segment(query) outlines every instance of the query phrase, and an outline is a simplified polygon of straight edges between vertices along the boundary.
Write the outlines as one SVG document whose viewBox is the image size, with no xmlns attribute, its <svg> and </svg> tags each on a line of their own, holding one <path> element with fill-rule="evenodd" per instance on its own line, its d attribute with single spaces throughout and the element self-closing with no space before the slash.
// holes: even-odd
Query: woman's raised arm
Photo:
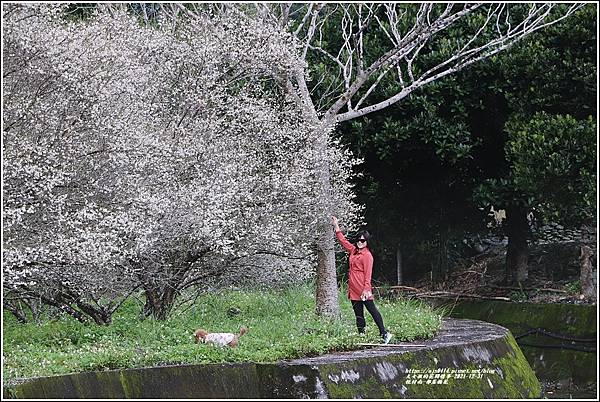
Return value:
<svg viewBox="0 0 600 402">
<path fill-rule="evenodd" d="M 351 252 L 355 249 L 354 245 L 347 240 L 341 231 L 339 227 L 338 219 L 334 216 L 333 215 L 331 222 L 334 227 L 335 231 L 336 237 L 340 243 L 346 251 Z"/>
</svg>

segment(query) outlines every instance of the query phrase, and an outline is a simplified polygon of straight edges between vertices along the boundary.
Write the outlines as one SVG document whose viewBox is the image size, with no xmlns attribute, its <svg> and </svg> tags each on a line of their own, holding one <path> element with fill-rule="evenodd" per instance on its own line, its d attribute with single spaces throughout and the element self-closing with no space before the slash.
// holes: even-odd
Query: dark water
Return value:
<svg viewBox="0 0 600 402">
<path fill-rule="evenodd" d="M 596 384 L 592 384 L 588 386 L 567 385 L 563 385 L 555 383 L 546 382 L 542 382 L 542 399 L 572 399 L 576 400 L 583 399 L 590 399 L 597 400 L 598 398 Z"/>
</svg>

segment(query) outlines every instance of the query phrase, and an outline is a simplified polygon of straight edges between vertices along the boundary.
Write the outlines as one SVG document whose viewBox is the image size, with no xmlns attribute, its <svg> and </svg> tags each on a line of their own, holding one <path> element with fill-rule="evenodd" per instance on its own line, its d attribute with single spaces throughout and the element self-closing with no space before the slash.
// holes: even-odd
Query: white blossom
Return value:
<svg viewBox="0 0 600 402">
<path fill-rule="evenodd" d="M 66 289 L 77 294 L 78 299 L 112 303 L 140 285 L 147 290 L 174 287 L 179 291 L 213 277 L 236 279 L 249 277 L 270 280 L 280 272 L 291 279 L 311 276 L 311 264 L 270 262 L 274 256 L 285 256 L 291 261 L 310 260 L 310 246 L 316 239 L 316 216 L 332 209 L 351 218 L 358 217 L 359 209 L 352 201 L 352 190 L 346 179 L 355 160 L 334 143 L 325 154 L 318 151 L 314 122 L 307 120 L 282 86 L 281 75 L 303 66 L 288 35 L 266 25 L 234 13 L 180 23 L 175 30 L 167 24 L 146 28 L 124 12 L 99 10 L 89 20 L 74 22 L 61 18 L 62 8 L 47 4 L 8 6 L 3 20 L 4 44 L 3 218 L 4 222 L 3 278 L 5 288 L 41 293 L 57 298 Z M 331 165 L 335 194 L 331 199 L 322 199 L 315 168 L 320 162 Z M 272 256 L 262 260 L 263 269 L 250 269 L 261 255 Z"/>
</svg>

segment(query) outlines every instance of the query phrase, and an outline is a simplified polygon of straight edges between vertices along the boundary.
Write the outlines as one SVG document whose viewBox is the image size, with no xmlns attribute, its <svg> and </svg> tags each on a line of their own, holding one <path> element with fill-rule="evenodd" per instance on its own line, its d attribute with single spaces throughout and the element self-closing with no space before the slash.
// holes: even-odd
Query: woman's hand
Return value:
<svg viewBox="0 0 600 402">
<path fill-rule="evenodd" d="M 331 223 L 334 227 L 335 230 L 338 231 L 340 230 L 338 220 L 335 216 L 332 216 L 331 219 Z"/>
<path fill-rule="evenodd" d="M 366 301 L 368 299 L 372 296 L 372 292 L 367 290 L 363 290 L 362 294 L 361 295 L 361 299 L 362 301 Z"/>
</svg>

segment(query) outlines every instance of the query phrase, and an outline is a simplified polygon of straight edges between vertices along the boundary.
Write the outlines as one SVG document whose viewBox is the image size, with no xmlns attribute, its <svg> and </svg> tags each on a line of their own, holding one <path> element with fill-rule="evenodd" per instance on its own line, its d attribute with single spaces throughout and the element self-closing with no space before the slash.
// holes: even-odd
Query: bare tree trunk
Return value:
<svg viewBox="0 0 600 402">
<path fill-rule="evenodd" d="M 37 299 L 33 299 L 29 300 L 28 299 L 24 299 L 24 303 L 27 305 L 30 310 L 32 315 L 32 319 L 34 323 L 41 324 L 41 312 L 42 304 L 38 297 Z"/>
<path fill-rule="evenodd" d="M 173 287 L 169 286 L 163 292 L 161 299 L 161 304 L 160 308 L 156 313 L 156 318 L 163 321 L 166 320 L 174 306 L 175 300 L 177 294 L 177 290 Z"/>
<path fill-rule="evenodd" d="M 149 317 L 153 315 L 157 308 L 158 298 L 159 298 L 156 289 L 150 287 L 146 284 L 143 284 L 145 300 L 145 303 L 143 307 L 141 318 L 145 318 Z"/>
<path fill-rule="evenodd" d="M 319 239 L 317 243 L 317 278 L 316 301 L 316 311 L 318 315 L 334 318 L 340 318 L 341 314 L 338 297 L 337 275 L 335 263 L 334 242 L 334 235 L 330 221 L 333 207 L 332 202 L 333 198 L 332 189 L 330 178 L 330 170 L 327 162 L 324 157 L 318 166 L 318 170 L 321 187 L 321 197 L 325 202 L 325 210 L 323 211 L 317 228 Z M 318 154 L 325 156 L 327 152 L 328 138 L 328 122 L 322 122 L 322 134 L 316 142 L 316 145 Z"/>
<path fill-rule="evenodd" d="M 155 319 L 163 321 L 167 319 L 174 305 L 178 290 L 169 283 L 158 288 L 151 288 L 149 287 L 144 289 L 146 300 L 143 310 L 143 316 L 146 317 L 153 316 Z"/>
<path fill-rule="evenodd" d="M 73 304 L 83 313 L 92 319 L 97 325 L 110 325 L 112 312 L 107 309 L 100 306 L 96 306 L 86 301 L 77 293 L 65 288 L 61 291 L 60 295 L 56 297 L 57 300 L 67 304 Z"/>
<path fill-rule="evenodd" d="M 25 324 L 29 321 L 26 314 L 22 307 L 21 303 L 19 300 L 15 301 L 10 301 L 10 302 L 5 300 L 3 304 L 3 307 L 7 310 L 11 312 L 20 323 Z"/>
<path fill-rule="evenodd" d="M 396 254 L 396 258 L 397 278 L 397 285 L 402 285 L 403 280 L 402 263 L 402 257 L 400 244 L 397 245 Z"/>
<path fill-rule="evenodd" d="M 88 318 L 83 314 L 79 311 L 75 309 L 67 302 L 63 301 L 61 295 L 52 298 L 41 295 L 41 299 L 44 303 L 57 308 L 58 310 L 66 313 L 70 315 L 74 318 L 78 320 L 79 322 L 84 323 L 88 322 Z"/>
<path fill-rule="evenodd" d="M 112 313 L 105 309 L 101 308 L 97 308 L 86 302 L 78 301 L 76 304 L 78 308 L 92 318 L 96 324 L 101 325 L 107 325 L 111 323 L 112 319 Z"/>
<path fill-rule="evenodd" d="M 21 289 L 30 295 L 35 295 L 39 300 L 43 304 L 55 307 L 61 312 L 68 314 L 82 323 L 88 322 L 90 317 L 97 325 L 108 325 L 111 321 L 112 311 L 103 307 L 93 305 L 84 300 L 79 294 L 65 287 L 58 291 L 50 295 L 41 294 L 34 291 L 25 286 L 21 285 Z M 39 320 L 39 313 L 34 304 L 30 304 L 34 320 Z"/>
<path fill-rule="evenodd" d="M 505 282 L 510 283 L 525 281 L 528 277 L 528 246 L 527 239 L 529 231 L 529 226 L 527 218 L 527 210 L 524 206 L 512 205 L 506 209 L 506 219 L 508 239 L 508 243 L 506 259 L 506 271 Z"/>
<path fill-rule="evenodd" d="M 168 272 L 169 278 L 157 279 L 149 275 L 142 269 L 138 275 L 139 282 L 144 291 L 146 301 L 142 311 L 142 318 L 153 316 L 158 320 L 166 320 L 174 306 L 178 294 L 193 282 L 185 282 L 186 277 L 191 270 L 194 263 L 210 252 L 210 247 L 202 247 L 204 248 L 187 250 L 183 256 L 175 255 L 170 261 L 173 266 L 179 266 Z M 130 262 L 141 268 L 143 266 L 136 262 Z"/>
<path fill-rule="evenodd" d="M 442 227 L 438 236 L 438 250 L 435 263 L 433 264 L 432 271 L 432 282 L 436 284 L 440 283 L 441 281 L 445 279 L 448 272 L 448 260 L 447 256 L 448 252 L 448 231 L 446 227 Z"/>
<path fill-rule="evenodd" d="M 323 234 L 317 244 L 317 277 L 316 300 L 316 311 L 318 315 L 334 318 L 340 318 L 341 314 L 339 305 L 334 250 L 334 242 L 330 225 L 325 226 L 320 224 L 320 229 Z"/>
<path fill-rule="evenodd" d="M 593 279 L 593 269 L 592 258 L 593 252 L 591 248 L 584 244 L 581 248 L 580 263 L 581 261 L 581 272 L 580 276 L 581 290 L 584 297 L 589 300 L 594 300 L 596 296 L 596 286 Z"/>
<path fill-rule="evenodd" d="M 314 148 L 319 158 L 315 163 L 315 169 L 320 185 L 317 196 L 323 201 L 323 208 L 316 227 L 318 239 L 316 243 L 317 255 L 317 283 L 315 296 L 316 300 L 316 314 L 338 319 L 341 315 L 338 298 L 338 290 L 336 273 L 333 232 L 330 221 L 333 210 L 333 192 L 331 181 L 330 167 L 327 158 L 330 128 L 335 125 L 335 118 L 331 116 L 320 119 L 313 103 L 303 74 L 296 72 L 293 78 L 288 77 L 285 85 L 288 93 L 294 97 L 302 109 L 306 119 L 315 124 Z M 297 84 L 298 90 L 292 83 L 293 79 Z"/>
</svg>

